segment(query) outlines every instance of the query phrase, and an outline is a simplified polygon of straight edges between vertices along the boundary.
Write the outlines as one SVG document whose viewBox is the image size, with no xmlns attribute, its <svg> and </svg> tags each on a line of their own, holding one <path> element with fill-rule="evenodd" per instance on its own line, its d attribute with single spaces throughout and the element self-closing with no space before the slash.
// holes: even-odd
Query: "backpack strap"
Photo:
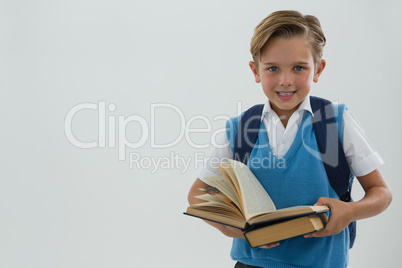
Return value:
<svg viewBox="0 0 402 268">
<path fill-rule="evenodd" d="M 310 101 L 314 116 L 313 117 L 313 128 L 315 133 L 318 146 L 323 162 L 325 168 L 331 185 L 342 201 L 348 202 L 351 201 L 351 197 L 350 192 L 351 188 L 350 175 L 351 174 L 343 149 L 341 141 L 339 137 L 337 124 L 333 106 L 331 102 L 322 98 L 310 97 Z"/>
<path fill-rule="evenodd" d="M 264 105 L 260 104 L 252 107 L 245 111 L 239 122 L 239 123 L 235 140 L 234 151 L 234 160 L 241 162 L 247 165 L 251 153 L 258 137 L 258 133 L 260 128 L 262 112 Z"/>
<path fill-rule="evenodd" d="M 353 201 L 351 197 L 351 189 L 353 181 L 350 176 L 351 172 L 348 166 L 339 135 L 334 109 L 330 101 L 320 98 L 311 96 L 310 101 L 313 112 L 313 128 L 315 133 L 318 146 L 328 178 L 330 184 L 342 201 L 348 202 Z M 257 140 L 262 117 L 263 103 L 252 107 L 245 111 L 239 122 L 234 145 L 234 160 L 247 164 L 254 146 Z M 353 246 L 356 234 L 356 221 L 349 224 L 350 242 L 350 249 Z"/>
<path fill-rule="evenodd" d="M 310 102 L 313 112 L 313 128 L 315 133 L 318 146 L 330 184 L 342 201 L 347 202 L 353 201 L 351 197 L 351 192 L 353 180 L 349 166 L 347 162 L 339 135 L 335 114 L 334 107 L 330 101 L 321 98 L 310 96 Z M 356 234 L 356 221 L 349 223 L 350 245 L 351 249 L 353 246 Z"/>
</svg>

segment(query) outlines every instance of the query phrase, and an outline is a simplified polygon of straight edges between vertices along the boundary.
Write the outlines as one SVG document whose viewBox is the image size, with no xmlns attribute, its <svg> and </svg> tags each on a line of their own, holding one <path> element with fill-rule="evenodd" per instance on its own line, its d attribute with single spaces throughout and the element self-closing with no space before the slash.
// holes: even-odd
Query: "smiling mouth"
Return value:
<svg viewBox="0 0 402 268">
<path fill-rule="evenodd" d="M 294 91 L 292 92 L 278 92 L 276 93 L 280 96 L 290 96 L 294 94 L 296 92 Z"/>
</svg>

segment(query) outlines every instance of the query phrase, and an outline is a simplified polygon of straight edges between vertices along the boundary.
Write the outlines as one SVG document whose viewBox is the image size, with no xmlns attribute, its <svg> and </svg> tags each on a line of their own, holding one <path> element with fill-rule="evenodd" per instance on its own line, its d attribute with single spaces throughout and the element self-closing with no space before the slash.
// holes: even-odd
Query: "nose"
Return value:
<svg viewBox="0 0 402 268">
<path fill-rule="evenodd" d="M 292 86 L 293 84 L 292 74 L 287 72 L 283 72 L 281 76 L 280 75 L 279 85 L 282 86 Z"/>
</svg>

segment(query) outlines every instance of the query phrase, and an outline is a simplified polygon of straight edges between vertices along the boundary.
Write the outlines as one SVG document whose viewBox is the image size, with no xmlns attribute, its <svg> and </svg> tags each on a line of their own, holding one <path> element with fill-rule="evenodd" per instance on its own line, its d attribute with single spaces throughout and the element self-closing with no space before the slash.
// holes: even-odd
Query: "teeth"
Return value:
<svg viewBox="0 0 402 268">
<path fill-rule="evenodd" d="M 284 96 L 289 96 L 295 93 L 293 92 L 278 92 L 279 95 Z"/>
</svg>

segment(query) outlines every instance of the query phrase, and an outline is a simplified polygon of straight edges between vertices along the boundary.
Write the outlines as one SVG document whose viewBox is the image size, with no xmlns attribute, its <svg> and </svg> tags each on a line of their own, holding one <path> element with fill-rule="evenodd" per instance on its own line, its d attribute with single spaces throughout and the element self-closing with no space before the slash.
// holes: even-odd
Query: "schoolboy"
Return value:
<svg viewBox="0 0 402 268">
<path fill-rule="evenodd" d="M 282 241 L 258 248 L 251 248 L 245 240 L 243 234 L 240 230 L 215 223 L 207 222 L 226 235 L 233 238 L 231 257 L 237 262 L 235 267 L 346 267 L 348 263 L 349 237 L 347 227 L 350 222 L 374 216 L 385 210 L 393 199 L 390 190 L 377 168 L 384 162 L 368 141 L 363 131 L 350 112 L 345 109 L 341 110 L 340 118 L 342 146 L 350 169 L 365 191 L 365 196 L 357 202 L 342 202 L 329 184 L 321 159 L 314 158 L 305 148 L 309 146 L 317 146 L 313 135 L 307 135 L 315 132 L 311 127 L 300 130 L 300 126 L 308 124 L 312 117 L 309 93 L 312 82 L 317 82 L 326 65 L 321 56 L 326 40 L 317 17 L 302 14 L 296 11 L 277 11 L 262 20 L 256 28 L 251 41 L 251 52 L 254 60 L 249 63 L 256 82 L 261 84 L 263 90 L 268 99 L 263 109 L 261 129 L 265 128 L 266 132 L 258 137 L 259 145 L 270 145 L 254 147 L 249 162 L 255 157 L 275 157 L 284 161 L 285 167 L 281 170 L 263 167 L 249 167 L 266 189 L 276 189 L 268 192 L 278 208 L 296 205 L 305 205 L 309 204 L 326 205 L 331 208 L 331 216 L 325 229 L 315 233 Z M 240 117 L 229 119 L 227 135 L 222 135 L 220 143 L 226 145 L 221 148 L 216 148 L 210 158 L 233 158 L 234 132 Z M 204 177 L 221 175 L 212 162 L 203 168 L 190 190 L 188 198 L 191 205 L 202 201 L 194 197 L 202 193 L 197 188 L 208 187 Z M 301 132 L 303 132 L 303 145 L 301 145 Z"/>
</svg>

